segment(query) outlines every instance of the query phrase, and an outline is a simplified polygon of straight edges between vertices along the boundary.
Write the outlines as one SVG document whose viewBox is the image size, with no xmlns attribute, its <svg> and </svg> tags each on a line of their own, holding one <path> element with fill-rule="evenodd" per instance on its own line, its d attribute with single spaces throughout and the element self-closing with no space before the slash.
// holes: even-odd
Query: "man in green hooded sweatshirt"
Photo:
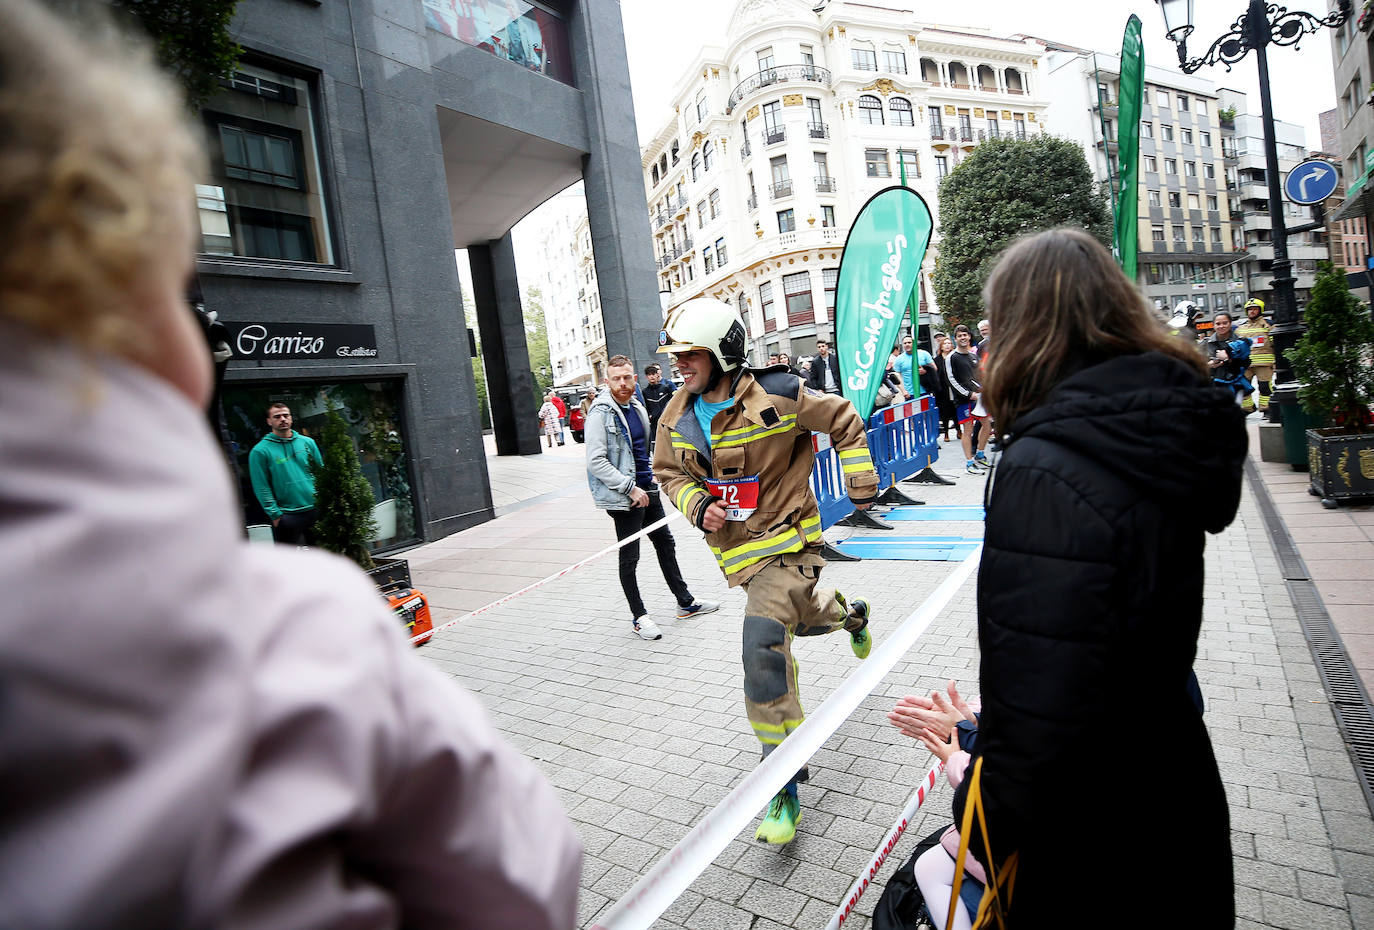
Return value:
<svg viewBox="0 0 1374 930">
<path fill-rule="evenodd" d="M 274 541 L 280 543 L 309 546 L 313 540 L 313 526 L 316 518 L 315 503 L 315 482 L 312 468 L 323 464 L 317 444 L 309 437 L 293 432 L 290 408 L 282 403 L 273 403 L 268 406 L 267 421 L 272 431 L 255 446 L 248 457 L 252 487 L 256 497 L 272 523 Z"/>
</svg>

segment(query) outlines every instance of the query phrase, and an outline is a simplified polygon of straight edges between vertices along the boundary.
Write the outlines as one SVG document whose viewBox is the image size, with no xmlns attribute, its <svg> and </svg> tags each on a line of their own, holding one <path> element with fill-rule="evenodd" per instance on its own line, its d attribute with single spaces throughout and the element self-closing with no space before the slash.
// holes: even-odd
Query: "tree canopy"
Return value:
<svg viewBox="0 0 1374 930">
<path fill-rule="evenodd" d="M 1108 246 L 1111 240 L 1111 216 L 1104 191 L 1095 184 L 1079 143 L 1041 135 L 1027 140 L 995 139 L 980 143 L 941 183 L 939 190 L 939 243 L 932 283 L 940 308 L 947 321 L 971 323 L 980 317 L 982 288 L 999 254 L 1010 242 L 1026 234 L 1060 226 L 1081 227 Z"/>
<path fill-rule="evenodd" d="M 161 66 L 177 78 L 185 90 L 188 104 L 197 109 L 218 90 L 219 82 L 232 74 L 243 51 L 232 38 L 229 28 L 238 0 L 109 0 L 113 9 L 131 15 L 151 37 Z"/>
</svg>

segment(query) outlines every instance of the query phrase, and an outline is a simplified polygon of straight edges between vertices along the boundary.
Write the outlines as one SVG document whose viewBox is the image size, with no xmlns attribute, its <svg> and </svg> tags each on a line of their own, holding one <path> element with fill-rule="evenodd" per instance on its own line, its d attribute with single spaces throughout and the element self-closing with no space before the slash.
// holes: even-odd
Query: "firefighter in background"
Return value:
<svg viewBox="0 0 1374 930">
<path fill-rule="evenodd" d="M 730 587 L 744 586 L 747 596 L 742 632 L 745 708 L 765 757 L 802 723 L 803 713 L 798 694 L 798 667 L 791 654 L 792 638 L 847 630 L 855 656 L 864 660 L 872 650 L 868 602 L 817 585 L 821 568 L 821 518 L 809 482 L 813 461 L 812 431 L 829 434 L 838 455 L 850 499 L 864 509 L 875 500 L 878 480 L 867 444 L 865 425 L 848 399 L 806 387 L 802 379 L 780 367 L 751 371 L 746 367 L 745 330 L 733 307 L 708 297 L 685 301 L 670 314 L 660 335 L 661 352 L 673 355 L 684 381 L 660 416 L 653 468 L 666 496 L 704 534 Z M 793 839 L 800 814 L 796 783 L 807 778 L 805 766 L 773 799 L 755 837 L 779 845 Z"/>
<path fill-rule="evenodd" d="M 1178 302 L 1174 309 L 1173 316 L 1166 324 L 1173 335 L 1179 336 L 1194 344 L 1198 344 L 1201 338 L 1196 323 L 1201 314 L 1200 308 L 1194 302 L 1187 300 Z"/>
<path fill-rule="evenodd" d="M 1271 325 L 1264 315 L 1265 303 L 1260 298 L 1250 298 L 1244 306 L 1246 320 L 1236 327 L 1236 335 L 1251 339 L 1250 354 L 1250 366 L 1246 374 L 1256 390 L 1246 395 L 1242 402 L 1242 408 L 1247 414 L 1256 410 L 1256 395 L 1258 399 L 1258 409 L 1263 414 L 1269 406 L 1275 358 L 1269 341 Z"/>
</svg>

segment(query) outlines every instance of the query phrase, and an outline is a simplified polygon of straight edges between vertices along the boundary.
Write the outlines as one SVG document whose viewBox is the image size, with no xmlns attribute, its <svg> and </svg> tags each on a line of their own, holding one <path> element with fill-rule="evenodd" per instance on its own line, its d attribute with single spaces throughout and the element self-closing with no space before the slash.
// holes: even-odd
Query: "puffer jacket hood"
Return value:
<svg viewBox="0 0 1374 930">
<path fill-rule="evenodd" d="M 1179 361 L 1159 352 L 1110 359 L 1075 372 L 1051 393 L 1044 404 L 1022 417 L 1012 433 L 1003 437 L 1004 447 L 1031 436 L 1043 439 L 1104 464 L 1163 505 L 1196 514 L 1205 530 L 1217 534 L 1235 518 L 1241 489 L 1236 477 L 1242 468 L 1248 442 L 1243 414 L 1230 392 L 1214 386 Z"/>
</svg>

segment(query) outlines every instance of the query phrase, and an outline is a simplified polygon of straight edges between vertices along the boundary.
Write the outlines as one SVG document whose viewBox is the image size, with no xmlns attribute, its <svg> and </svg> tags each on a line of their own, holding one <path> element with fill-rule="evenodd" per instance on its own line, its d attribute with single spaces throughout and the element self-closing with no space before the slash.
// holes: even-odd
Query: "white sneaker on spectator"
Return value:
<svg viewBox="0 0 1374 930">
<path fill-rule="evenodd" d="M 657 640 L 662 638 L 662 634 L 660 630 L 651 618 L 647 614 L 632 620 L 633 630 L 637 635 L 646 640 Z"/>
</svg>

